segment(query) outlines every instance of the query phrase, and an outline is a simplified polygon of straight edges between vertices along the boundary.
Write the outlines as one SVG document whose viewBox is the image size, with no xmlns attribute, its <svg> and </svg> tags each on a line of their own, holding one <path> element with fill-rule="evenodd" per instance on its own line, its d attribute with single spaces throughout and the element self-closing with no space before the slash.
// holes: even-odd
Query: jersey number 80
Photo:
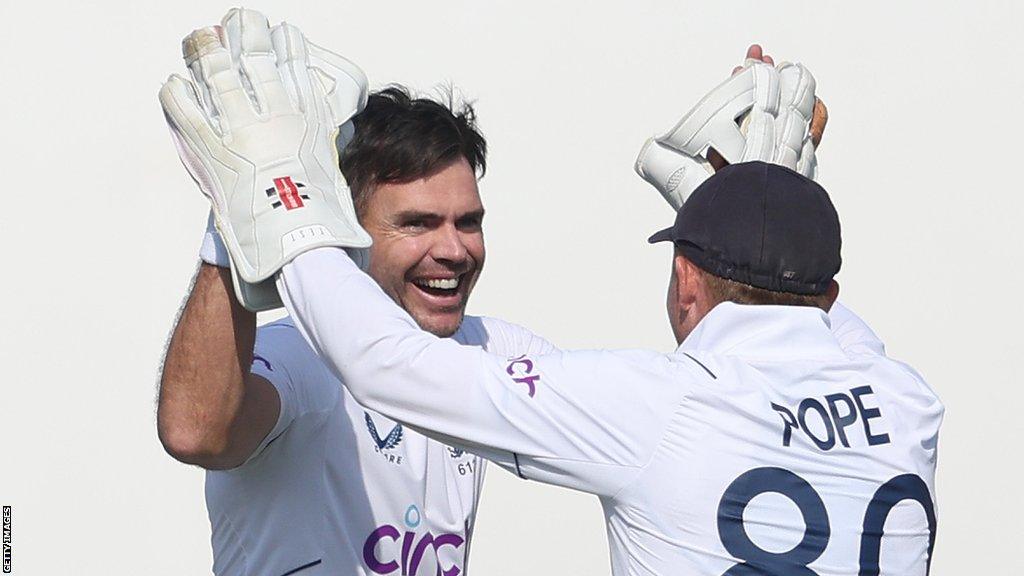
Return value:
<svg viewBox="0 0 1024 576">
<path fill-rule="evenodd" d="M 791 576 L 818 576 L 807 566 L 823 554 L 830 538 L 830 525 L 827 510 L 818 492 L 803 478 L 789 470 L 763 466 L 744 473 L 731 483 L 723 495 L 718 508 L 717 523 L 720 538 L 727 551 L 734 557 L 743 561 L 726 571 L 722 576 Z M 933 503 L 925 483 L 918 475 L 904 474 L 893 478 L 878 488 L 868 505 L 863 521 L 859 558 L 859 576 L 880 576 L 879 560 L 884 524 L 890 512 L 900 501 L 911 500 L 918 502 L 925 511 L 929 527 L 928 566 L 929 571 L 936 532 L 936 518 Z M 762 493 L 776 492 L 792 500 L 798 507 L 805 523 L 805 531 L 802 540 L 792 549 L 779 553 L 763 550 L 751 541 L 743 524 L 743 512 L 751 500 Z"/>
</svg>

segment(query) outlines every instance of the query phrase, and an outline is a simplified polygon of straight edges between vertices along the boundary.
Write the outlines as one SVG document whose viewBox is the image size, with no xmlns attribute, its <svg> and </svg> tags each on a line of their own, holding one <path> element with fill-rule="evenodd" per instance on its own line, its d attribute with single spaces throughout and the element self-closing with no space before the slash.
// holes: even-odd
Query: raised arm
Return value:
<svg viewBox="0 0 1024 576">
<path fill-rule="evenodd" d="M 275 388 L 263 378 L 250 373 L 256 328 L 256 315 L 239 305 L 233 294 L 229 269 L 204 263 L 200 267 L 193 287 L 167 349 L 161 378 L 157 417 L 159 437 L 166 451 L 177 460 L 209 469 L 224 469 L 238 466 L 250 456 L 278 419 L 281 402 Z"/>
<path fill-rule="evenodd" d="M 167 351 L 161 385 L 158 413 L 158 432 L 167 451 L 179 460 L 213 469 L 237 467 L 258 450 L 262 439 L 306 408 L 306 386 L 296 395 L 292 386 L 306 382 L 300 376 L 294 382 L 280 365 L 290 359 L 269 359 L 265 378 L 250 373 L 254 347 L 255 314 L 242 307 L 234 298 L 226 250 L 241 281 L 239 297 L 261 309 L 268 301 L 257 287 L 278 268 L 273 264 L 311 243 L 369 246 L 369 238 L 355 220 L 351 199 L 335 164 L 335 129 L 359 110 L 366 98 L 366 78 L 356 66 L 309 43 L 293 25 L 281 24 L 271 30 L 265 16 L 250 10 L 232 9 L 219 26 L 197 29 L 182 42 L 183 54 L 193 80 L 172 74 L 160 90 L 160 100 L 181 160 L 211 203 L 226 248 L 215 259 L 221 268 L 203 265 Z M 243 225 L 225 216 L 232 210 L 256 218 Z M 342 214 L 350 216 L 344 223 L 335 220 Z M 315 217 L 326 212 L 336 219 Z"/>
</svg>

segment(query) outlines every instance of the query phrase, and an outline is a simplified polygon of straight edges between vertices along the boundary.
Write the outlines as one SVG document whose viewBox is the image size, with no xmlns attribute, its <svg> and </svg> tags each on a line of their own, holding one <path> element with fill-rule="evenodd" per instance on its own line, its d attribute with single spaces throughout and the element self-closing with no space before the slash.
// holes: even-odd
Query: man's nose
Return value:
<svg viewBox="0 0 1024 576">
<path fill-rule="evenodd" d="M 436 241 L 432 247 L 432 255 L 435 260 L 444 261 L 460 264 L 464 263 L 468 258 L 468 251 L 463 241 L 462 235 L 454 225 L 446 225 L 438 228 Z"/>
</svg>

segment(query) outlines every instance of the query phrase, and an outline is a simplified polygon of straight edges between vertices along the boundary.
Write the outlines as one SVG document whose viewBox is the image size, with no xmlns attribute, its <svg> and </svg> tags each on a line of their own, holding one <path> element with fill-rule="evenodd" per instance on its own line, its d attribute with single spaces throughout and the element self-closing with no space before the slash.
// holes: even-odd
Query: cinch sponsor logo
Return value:
<svg viewBox="0 0 1024 576">
<path fill-rule="evenodd" d="M 363 551 L 363 558 L 367 567 L 376 574 L 388 575 L 400 571 L 401 576 L 428 576 L 418 574 L 425 554 L 429 551 L 436 559 L 440 550 L 447 546 L 457 550 L 464 544 L 464 536 L 454 533 L 443 533 L 435 536 L 429 531 L 422 534 L 417 534 L 416 529 L 421 523 L 421 513 L 415 505 L 410 505 L 405 514 L 404 523 L 406 528 L 402 530 L 395 526 L 388 524 L 379 527 L 370 533 L 364 544 Z M 459 576 L 461 569 L 457 564 L 445 569 L 438 558 L 436 571 L 433 576 Z M 379 546 L 383 549 L 378 551 L 378 545 L 388 541 L 395 544 L 391 546 Z"/>
<path fill-rule="evenodd" d="M 366 425 L 370 436 L 374 443 L 374 447 L 375 451 L 383 456 L 388 461 L 399 466 L 402 462 L 402 456 L 389 452 L 401 443 L 403 436 L 403 428 L 400 423 L 396 423 L 384 438 L 380 436 L 374 420 L 369 413 L 364 411 Z"/>
<path fill-rule="evenodd" d="M 534 369 L 534 362 L 524 355 L 510 359 L 506 370 L 507 374 L 513 377 L 513 381 L 527 386 L 529 397 L 534 397 L 536 390 L 536 382 L 542 378 L 539 374 L 532 374 Z"/>
<path fill-rule="evenodd" d="M 306 186 L 302 183 L 293 182 L 290 176 L 273 179 L 274 186 L 265 190 L 267 196 L 272 198 L 276 196 L 278 198 L 271 202 L 271 206 L 275 209 L 283 205 L 287 211 L 304 207 L 303 200 L 309 200 L 309 196 L 305 194 L 301 194 L 298 189 Z"/>
</svg>

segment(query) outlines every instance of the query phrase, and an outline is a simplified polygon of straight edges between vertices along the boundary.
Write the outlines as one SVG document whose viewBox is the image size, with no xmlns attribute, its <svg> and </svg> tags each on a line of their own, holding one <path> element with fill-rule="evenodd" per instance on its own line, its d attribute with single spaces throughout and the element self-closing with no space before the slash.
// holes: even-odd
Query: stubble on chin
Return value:
<svg viewBox="0 0 1024 576">
<path fill-rule="evenodd" d="M 422 320 L 414 317 L 421 329 L 431 333 L 440 338 L 448 338 L 454 335 L 460 329 L 464 316 L 464 310 L 459 312 L 457 319 L 447 320 L 436 320 L 426 319 Z"/>
</svg>

